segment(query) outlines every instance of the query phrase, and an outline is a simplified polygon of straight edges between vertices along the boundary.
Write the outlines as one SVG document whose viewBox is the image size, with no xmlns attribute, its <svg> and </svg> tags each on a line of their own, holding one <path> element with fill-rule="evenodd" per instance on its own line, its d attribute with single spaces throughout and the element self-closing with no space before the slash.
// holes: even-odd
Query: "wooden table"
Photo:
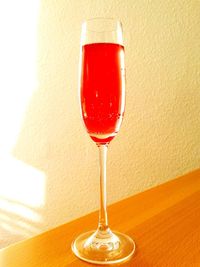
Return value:
<svg viewBox="0 0 200 267">
<path fill-rule="evenodd" d="M 119 202 L 109 207 L 109 215 L 111 228 L 128 234 L 134 239 L 137 245 L 137 249 L 135 254 L 131 261 L 122 264 L 119 266 L 150 267 L 193 267 L 200 266 L 200 169 L 191 173 Z M 0 255 L 0 267 L 59 267 L 94 266 L 78 260 L 72 253 L 70 247 L 72 241 L 78 233 L 96 228 L 98 213 L 95 212 L 32 238 L 1 250 Z"/>
</svg>

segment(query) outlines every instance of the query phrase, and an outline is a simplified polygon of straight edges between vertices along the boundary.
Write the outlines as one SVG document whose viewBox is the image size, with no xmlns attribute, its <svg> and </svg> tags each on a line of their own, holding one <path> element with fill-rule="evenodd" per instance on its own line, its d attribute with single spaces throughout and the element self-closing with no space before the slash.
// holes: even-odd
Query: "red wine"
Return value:
<svg viewBox="0 0 200 267">
<path fill-rule="evenodd" d="M 118 44 L 108 43 L 95 43 L 84 45 L 82 49 L 81 84 L 81 101 L 82 115 L 85 126 L 91 138 L 97 143 L 103 144 L 108 143 L 111 141 L 119 130 L 123 116 L 125 100 L 124 54 L 124 47 Z"/>
</svg>

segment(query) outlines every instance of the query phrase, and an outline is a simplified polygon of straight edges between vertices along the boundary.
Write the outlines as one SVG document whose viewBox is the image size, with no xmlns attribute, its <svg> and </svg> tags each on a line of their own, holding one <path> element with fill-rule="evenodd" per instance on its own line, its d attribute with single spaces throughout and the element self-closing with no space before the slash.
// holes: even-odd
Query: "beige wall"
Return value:
<svg viewBox="0 0 200 267">
<path fill-rule="evenodd" d="M 95 145 L 86 134 L 80 118 L 78 100 L 78 71 L 80 28 L 84 19 L 94 17 L 116 17 L 122 21 L 124 28 L 127 78 L 126 93 L 126 109 L 125 118 L 120 132 L 110 145 L 108 157 L 108 202 L 112 203 L 200 167 L 200 5 L 200 1 L 187 1 L 179 0 L 173 1 L 159 0 L 149 1 L 111 0 L 107 1 L 87 0 L 64 0 L 54 1 L 42 0 L 26 1 L 20 0 L 10 6 L 8 2 L 1 5 L 1 25 L 4 25 L 0 49 L 2 70 L 0 93 L 1 118 L 0 191 L 0 243 L 1 247 L 36 234 L 90 212 L 98 208 L 98 153 Z"/>
</svg>

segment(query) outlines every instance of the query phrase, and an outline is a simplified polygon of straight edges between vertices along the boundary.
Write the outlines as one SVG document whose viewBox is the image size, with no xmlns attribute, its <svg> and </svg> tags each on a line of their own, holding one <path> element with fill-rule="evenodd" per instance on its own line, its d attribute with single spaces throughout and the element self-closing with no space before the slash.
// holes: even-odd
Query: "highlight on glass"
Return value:
<svg viewBox="0 0 200 267">
<path fill-rule="evenodd" d="M 106 167 L 107 149 L 109 144 L 119 131 L 123 119 L 125 104 L 125 73 L 124 50 L 122 29 L 122 25 L 119 21 L 112 19 L 97 18 L 85 21 L 82 26 L 79 86 L 79 93 L 82 117 L 86 130 L 91 138 L 96 144 L 99 150 L 100 172 L 100 199 L 99 220 L 97 230 L 84 233 L 77 237 L 72 244 L 72 250 L 77 257 L 85 261 L 96 264 L 108 264 L 119 263 L 128 260 L 133 254 L 135 250 L 135 243 L 128 235 L 114 231 L 109 228 L 106 204 Z"/>
</svg>

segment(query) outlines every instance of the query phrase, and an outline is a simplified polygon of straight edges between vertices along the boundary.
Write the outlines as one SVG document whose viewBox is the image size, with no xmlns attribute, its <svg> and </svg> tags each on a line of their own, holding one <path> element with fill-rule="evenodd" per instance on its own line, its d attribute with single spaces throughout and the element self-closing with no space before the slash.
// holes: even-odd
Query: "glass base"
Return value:
<svg viewBox="0 0 200 267">
<path fill-rule="evenodd" d="M 124 234 L 117 232 L 111 232 L 109 229 L 105 232 L 101 232 L 97 230 L 96 232 L 92 231 L 84 233 L 77 237 L 72 244 L 72 250 L 77 257 L 87 262 L 95 264 L 109 264 L 120 263 L 129 260 L 134 253 L 135 249 L 135 244 L 133 240 L 128 236 Z"/>
</svg>

